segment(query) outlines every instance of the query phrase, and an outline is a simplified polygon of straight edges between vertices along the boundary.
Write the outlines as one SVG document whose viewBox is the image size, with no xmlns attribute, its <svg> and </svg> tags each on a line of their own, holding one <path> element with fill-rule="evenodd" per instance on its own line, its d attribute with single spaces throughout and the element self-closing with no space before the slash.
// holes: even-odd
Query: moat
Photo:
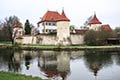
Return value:
<svg viewBox="0 0 120 80">
<path fill-rule="evenodd" d="M 55 80 L 120 80 L 120 75 L 119 77 L 120 71 L 120 52 L 116 51 L 112 52 L 113 51 L 89 51 L 80 50 L 78 51 L 54 51 L 42 50 L 38 51 L 18 50 L 0 49 L 0 71 L 10 71 L 28 75 L 37 76 L 42 78 L 45 79 L 51 78 Z"/>
</svg>

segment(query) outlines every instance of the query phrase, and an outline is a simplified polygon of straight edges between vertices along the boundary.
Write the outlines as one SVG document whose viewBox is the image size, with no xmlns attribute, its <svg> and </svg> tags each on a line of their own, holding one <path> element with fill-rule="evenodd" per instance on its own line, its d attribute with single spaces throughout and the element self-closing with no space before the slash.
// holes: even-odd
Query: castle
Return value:
<svg viewBox="0 0 120 80">
<path fill-rule="evenodd" d="M 95 14 L 86 21 L 84 25 L 84 29 L 75 30 L 75 32 L 74 33 L 70 33 L 70 19 L 68 18 L 67 17 L 63 9 L 61 14 L 56 11 L 47 11 L 43 16 L 39 22 L 37 23 L 40 30 L 39 29 L 40 34 L 36 35 L 23 35 L 22 39 L 16 39 L 15 42 L 23 44 L 33 44 L 50 45 L 77 45 L 75 44 L 80 45 L 84 44 L 84 34 L 81 34 L 82 31 L 84 33 L 87 29 L 92 30 L 90 29 L 97 31 L 101 29 L 101 28 L 107 31 L 111 30 L 110 26 L 107 24 L 102 24 L 102 22 L 100 22 L 96 15 L 97 14 Z"/>
</svg>

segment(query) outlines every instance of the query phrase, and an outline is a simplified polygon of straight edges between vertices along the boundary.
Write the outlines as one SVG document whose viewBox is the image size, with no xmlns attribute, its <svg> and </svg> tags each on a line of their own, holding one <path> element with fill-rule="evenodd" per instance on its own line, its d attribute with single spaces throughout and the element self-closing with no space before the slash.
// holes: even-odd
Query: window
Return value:
<svg viewBox="0 0 120 80">
<path fill-rule="evenodd" d="M 56 22 L 53 22 L 52 25 L 55 26 L 56 26 Z"/>
<path fill-rule="evenodd" d="M 57 32 L 54 28 L 53 32 Z"/>
<path fill-rule="evenodd" d="M 56 26 L 56 22 L 46 22 L 45 25 L 48 26 Z M 44 23 L 43 22 L 43 24 L 44 24 Z"/>
<path fill-rule="evenodd" d="M 47 30 L 46 28 L 46 32 L 49 32 L 48 28 Z"/>
<path fill-rule="evenodd" d="M 46 25 L 48 25 L 48 22 L 46 22 Z"/>
<path fill-rule="evenodd" d="M 49 32 L 52 32 L 52 30 L 49 30 Z"/>
<path fill-rule="evenodd" d="M 51 26 L 51 22 L 49 22 L 49 26 Z"/>
</svg>

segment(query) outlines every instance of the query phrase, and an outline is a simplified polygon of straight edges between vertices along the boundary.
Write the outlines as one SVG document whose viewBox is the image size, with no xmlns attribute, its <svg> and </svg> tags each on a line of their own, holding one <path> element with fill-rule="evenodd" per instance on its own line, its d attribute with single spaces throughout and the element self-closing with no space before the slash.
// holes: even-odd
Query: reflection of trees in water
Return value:
<svg viewBox="0 0 120 80">
<path fill-rule="evenodd" d="M 45 73 L 47 77 L 52 78 L 58 78 L 60 75 L 62 79 L 65 80 L 65 79 L 69 73 L 70 71 L 70 53 L 66 51 L 67 52 L 63 51 L 42 51 L 39 57 L 38 64 L 41 70 Z"/>
<path fill-rule="evenodd" d="M 105 67 L 110 66 L 113 62 L 111 58 L 111 54 L 107 53 L 109 52 L 95 51 L 86 51 L 85 56 L 84 54 L 84 59 L 87 67 L 93 72 L 96 77 L 98 72 L 102 67 Z"/>
<path fill-rule="evenodd" d="M 30 64 L 30 62 L 32 58 L 32 56 L 28 54 L 26 55 L 25 56 L 25 65 L 27 70 L 29 70 L 31 62 Z"/>
<path fill-rule="evenodd" d="M 21 71 L 21 53 L 23 52 L 19 51 L 14 51 L 13 49 L 13 55 L 9 57 L 11 57 L 11 59 L 8 63 L 10 64 L 8 64 L 9 68 L 9 72 L 10 71 L 18 72 Z"/>
<path fill-rule="evenodd" d="M 0 67 L 7 67 L 8 65 L 8 69 L 9 71 L 20 72 L 21 70 L 21 63 L 22 65 L 24 60 L 25 62 L 26 69 L 29 69 L 31 63 L 31 59 L 36 56 L 36 52 L 35 54 L 34 51 L 27 51 L 19 50 L 9 49 L 5 50 L 7 49 L 3 49 L 1 50 L 0 48 Z"/>
<path fill-rule="evenodd" d="M 9 49 L 5 50 L 7 49 L 0 49 L 0 67 L 5 67 L 5 65 L 8 65 L 9 68 L 9 63 L 11 63 L 12 58 L 14 51 Z"/>
<path fill-rule="evenodd" d="M 1 58 L 3 62 L 2 63 L 0 66 L 2 66 L 3 65 L 4 67 L 8 66 L 8 70 L 11 71 L 18 72 L 20 69 L 20 64 L 19 60 L 17 60 L 14 58 L 15 54 L 14 53 L 16 52 L 20 53 L 20 51 L 16 51 L 13 49 L 9 49 L 5 50 L 7 49 L 4 49 L 0 50 L 1 55 L 0 53 L 0 58 Z M 2 64 L 6 63 L 8 63 L 4 65 Z M 1 64 L 1 60 L 0 62 Z"/>
<path fill-rule="evenodd" d="M 120 65 L 120 50 L 119 52 L 115 52 L 113 53 L 115 57 L 116 61 L 116 64 Z"/>
</svg>

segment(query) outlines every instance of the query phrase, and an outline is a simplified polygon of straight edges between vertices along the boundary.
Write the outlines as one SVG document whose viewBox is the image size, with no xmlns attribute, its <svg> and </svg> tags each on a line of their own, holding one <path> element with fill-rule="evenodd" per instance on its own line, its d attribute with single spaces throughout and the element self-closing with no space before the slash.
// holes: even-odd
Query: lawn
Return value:
<svg viewBox="0 0 120 80">
<path fill-rule="evenodd" d="M 27 76 L 19 74 L 18 74 L 11 72 L 6 72 L 0 71 L 0 80 L 43 80 L 41 78 L 37 77 Z"/>
</svg>

